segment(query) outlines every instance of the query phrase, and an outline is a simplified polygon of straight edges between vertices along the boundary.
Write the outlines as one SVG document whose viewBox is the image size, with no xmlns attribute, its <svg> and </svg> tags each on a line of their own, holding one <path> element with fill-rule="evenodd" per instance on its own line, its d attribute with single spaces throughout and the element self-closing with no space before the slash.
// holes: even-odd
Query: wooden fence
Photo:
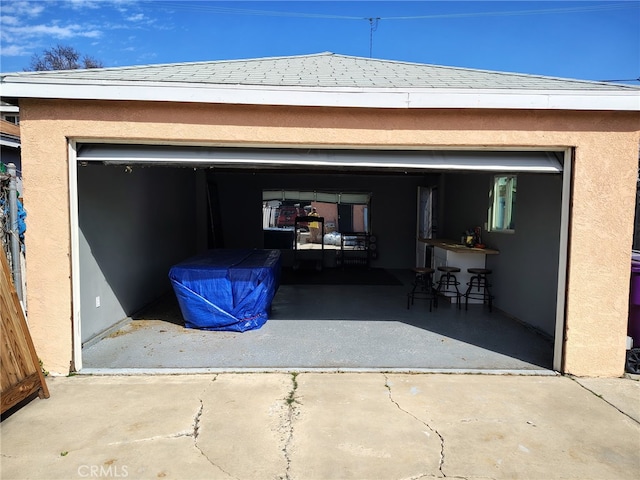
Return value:
<svg viewBox="0 0 640 480">
<path fill-rule="evenodd" d="M 15 406 L 22 401 L 38 393 L 40 398 L 48 398 L 49 394 L 42 371 L 15 288 L 14 288 L 8 263 L 4 252 L 0 251 L 1 270 L 0 281 L 0 315 L 2 324 L 0 352 L 0 392 L 1 414 Z"/>
</svg>

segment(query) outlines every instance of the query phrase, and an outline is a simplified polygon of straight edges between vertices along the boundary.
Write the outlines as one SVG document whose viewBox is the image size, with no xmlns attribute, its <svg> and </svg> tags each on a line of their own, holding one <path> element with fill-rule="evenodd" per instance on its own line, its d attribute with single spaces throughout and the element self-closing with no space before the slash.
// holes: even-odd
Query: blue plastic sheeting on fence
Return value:
<svg viewBox="0 0 640 480">
<path fill-rule="evenodd" d="M 171 267 L 169 274 L 187 328 L 207 330 L 243 331 L 260 328 L 267 320 L 271 304 L 280 283 L 281 263 L 280 250 L 257 250 L 218 249 L 208 251 Z"/>
<path fill-rule="evenodd" d="M 18 198 L 17 203 L 17 212 L 18 216 L 17 221 L 17 228 L 20 241 L 24 241 L 24 235 L 26 231 L 26 218 L 27 214 L 21 202 Z M 0 199 L 0 210 L 5 218 L 9 218 L 9 207 L 8 202 L 5 202 L 4 199 Z"/>
</svg>

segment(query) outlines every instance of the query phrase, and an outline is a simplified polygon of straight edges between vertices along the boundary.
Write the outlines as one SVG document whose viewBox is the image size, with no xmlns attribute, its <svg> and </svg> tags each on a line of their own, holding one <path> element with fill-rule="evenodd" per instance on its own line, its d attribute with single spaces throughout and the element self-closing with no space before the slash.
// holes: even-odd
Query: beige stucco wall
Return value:
<svg viewBox="0 0 640 480">
<path fill-rule="evenodd" d="M 433 110 L 388 110 L 204 105 L 190 104 L 25 100 L 20 103 L 25 203 L 28 212 L 27 253 L 27 288 L 28 316 L 36 349 L 48 371 L 67 375 L 72 357 L 72 312 L 67 139 L 232 145 L 281 145 L 395 147 L 575 147 L 575 155 L 567 288 L 564 372 L 582 376 L 618 376 L 622 374 L 626 335 L 629 272 L 640 136 L 640 117 L 637 113 L 609 112 L 581 112 Z"/>
</svg>

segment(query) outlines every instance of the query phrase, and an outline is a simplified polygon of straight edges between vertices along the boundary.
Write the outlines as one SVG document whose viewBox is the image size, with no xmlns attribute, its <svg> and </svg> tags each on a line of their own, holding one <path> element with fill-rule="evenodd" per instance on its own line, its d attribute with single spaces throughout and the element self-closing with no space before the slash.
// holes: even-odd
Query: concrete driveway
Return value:
<svg viewBox="0 0 640 480">
<path fill-rule="evenodd" d="M 48 400 L 34 399 L 1 423 L 2 456 L 1 479 L 129 478 L 134 479 L 368 479 L 462 478 L 467 479 L 636 479 L 640 471 L 640 383 L 633 379 L 574 379 L 563 376 L 348 373 L 226 373 L 195 375 L 85 376 L 46 378 L 52 396 Z"/>
</svg>

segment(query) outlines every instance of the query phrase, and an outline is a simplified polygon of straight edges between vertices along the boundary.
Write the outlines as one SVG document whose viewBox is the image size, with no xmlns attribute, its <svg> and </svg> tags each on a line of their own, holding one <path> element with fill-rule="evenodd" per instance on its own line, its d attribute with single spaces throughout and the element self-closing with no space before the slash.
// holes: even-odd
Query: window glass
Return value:
<svg viewBox="0 0 640 480">
<path fill-rule="evenodd" d="M 264 190 L 262 202 L 263 218 L 263 230 L 265 234 L 265 248 L 292 248 L 295 240 L 297 250 L 320 248 L 340 249 L 342 234 L 350 234 L 349 242 L 353 234 L 371 234 L 370 219 L 371 192 L 296 191 L 290 190 Z M 308 219 L 298 221 L 296 217 L 308 217 L 318 216 L 323 218 L 323 222 L 315 222 Z M 271 241 L 276 237 L 286 239 L 278 242 Z"/>
<path fill-rule="evenodd" d="M 515 175 L 504 175 L 500 176 L 495 176 L 491 196 L 491 202 L 489 212 L 489 230 L 496 232 L 513 232 L 515 229 L 516 194 L 517 180 Z"/>
</svg>

